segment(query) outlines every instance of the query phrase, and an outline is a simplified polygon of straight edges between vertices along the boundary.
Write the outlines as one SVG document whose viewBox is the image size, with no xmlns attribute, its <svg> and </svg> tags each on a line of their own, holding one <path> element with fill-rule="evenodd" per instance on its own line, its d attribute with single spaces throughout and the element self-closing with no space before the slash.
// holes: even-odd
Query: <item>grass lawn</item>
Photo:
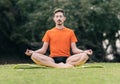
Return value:
<svg viewBox="0 0 120 84">
<path fill-rule="evenodd" d="M 14 64 L 10 65 L 0 65 L 0 84 L 116 84 L 120 83 L 120 63 L 87 63 L 86 66 L 91 65 L 101 65 L 105 67 L 103 68 L 81 68 L 79 67 L 71 69 L 63 69 L 47 68 L 42 68 L 24 69 L 16 69 L 12 68 L 15 66 Z"/>
</svg>

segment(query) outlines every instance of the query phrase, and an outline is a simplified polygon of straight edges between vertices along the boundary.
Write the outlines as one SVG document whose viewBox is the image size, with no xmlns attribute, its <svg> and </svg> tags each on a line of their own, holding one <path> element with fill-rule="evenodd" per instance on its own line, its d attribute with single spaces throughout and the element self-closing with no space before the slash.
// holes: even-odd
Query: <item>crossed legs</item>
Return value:
<svg viewBox="0 0 120 84">
<path fill-rule="evenodd" d="M 79 53 L 81 54 L 76 54 L 69 57 L 66 61 L 66 63 L 70 64 L 74 66 L 79 66 L 84 64 L 89 58 L 87 54 L 85 53 Z"/>
<path fill-rule="evenodd" d="M 42 54 L 37 53 L 33 53 L 31 57 L 31 58 L 36 64 L 50 67 L 59 68 L 71 68 L 75 66 L 79 66 L 83 64 L 88 60 L 88 56 L 84 53 L 78 54 L 73 55 L 68 58 L 67 59 L 65 64 L 63 63 L 55 63 L 55 62 L 52 58 Z"/>
</svg>

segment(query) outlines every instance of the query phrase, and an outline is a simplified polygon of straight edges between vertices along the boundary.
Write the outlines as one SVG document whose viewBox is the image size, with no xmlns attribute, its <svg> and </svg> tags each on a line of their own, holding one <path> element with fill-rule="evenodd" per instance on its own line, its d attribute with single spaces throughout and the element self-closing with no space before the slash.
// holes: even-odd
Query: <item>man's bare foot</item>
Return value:
<svg viewBox="0 0 120 84">
<path fill-rule="evenodd" d="M 65 64 L 61 62 L 62 63 L 59 63 L 57 68 L 73 68 L 74 66 L 70 64 L 65 63 L 67 64 Z"/>
</svg>

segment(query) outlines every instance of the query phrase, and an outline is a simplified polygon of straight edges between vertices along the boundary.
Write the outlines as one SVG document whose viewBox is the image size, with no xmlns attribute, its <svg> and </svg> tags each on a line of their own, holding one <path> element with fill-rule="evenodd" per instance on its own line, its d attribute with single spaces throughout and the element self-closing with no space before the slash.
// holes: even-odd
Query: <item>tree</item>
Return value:
<svg viewBox="0 0 120 84">
<path fill-rule="evenodd" d="M 67 19 L 65 23 L 66 26 L 74 30 L 78 38 L 78 42 L 77 45 L 82 49 L 87 49 L 92 48 L 94 52 L 93 56 L 92 56 L 90 61 L 95 61 L 99 62 L 104 61 L 108 61 L 105 56 L 112 53 L 115 58 L 114 61 L 120 61 L 120 53 L 118 47 L 117 48 L 116 43 L 120 38 L 120 33 L 119 35 L 120 27 L 120 5 L 119 0 L 75 0 L 77 1 L 71 0 L 49 0 L 45 1 L 41 0 L 1 0 L 0 3 L 0 34 L 1 32 L 0 38 L 0 42 L 1 46 L 0 47 L 1 53 L 18 54 L 18 53 L 23 56 L 24 52 L 26 48 L 34 49 L 38 49 L 41 45 L 42 44 L 41 40 L 43 36 L 46 31 L 47 30 L 54 26 L 54 23 L 51 16 L 52 16 L 54 9 L 58 8 L 62 8 L 65 9 Z M 108 51 L 110 47 L 111 51 L 108 52 Z"/>
</svg>

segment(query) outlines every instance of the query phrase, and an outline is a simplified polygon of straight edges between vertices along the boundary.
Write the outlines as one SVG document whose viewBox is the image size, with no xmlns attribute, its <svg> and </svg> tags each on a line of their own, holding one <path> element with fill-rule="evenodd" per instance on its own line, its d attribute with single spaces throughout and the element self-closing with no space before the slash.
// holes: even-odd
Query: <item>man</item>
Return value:
<svg viewBox="0 0 120 84">
<path fill-rule="evenodd" d="M 35 51 L 31 50 L 29 50 L 27 49 L 25 53 L 26 55 L 31 56 L 31 58 L 36 64 L 46 66 L 57 68 L 71 68 L 77 66 L 79 66 L 85 63 L 88 59 L 89 58 L 88 55 L 92 55 L 92 50 L 86 50 L 84 51 L 77 48 L 76 44 L 77 40 L 75 35 L 73 31 L 73 30 L 70 29 L 65 27 L 64 24 L 64 22 L 66 19 L 64 11 L 61 9 L 56 9 L 54 12 L 54 14 L 53 19 L 56 25 L 55 27 L 50 30 L 47 31 L 42 40 L 43 41 L 43 45 L 42 48 L 39 49 Z M 46 53 L 46 52 L 48 48 L 49 45 L 50 47 L 50 56 L 43 55 Z M 74 55 L 70 55 L 70 48 L 71 48 Z"/>
</svg>

